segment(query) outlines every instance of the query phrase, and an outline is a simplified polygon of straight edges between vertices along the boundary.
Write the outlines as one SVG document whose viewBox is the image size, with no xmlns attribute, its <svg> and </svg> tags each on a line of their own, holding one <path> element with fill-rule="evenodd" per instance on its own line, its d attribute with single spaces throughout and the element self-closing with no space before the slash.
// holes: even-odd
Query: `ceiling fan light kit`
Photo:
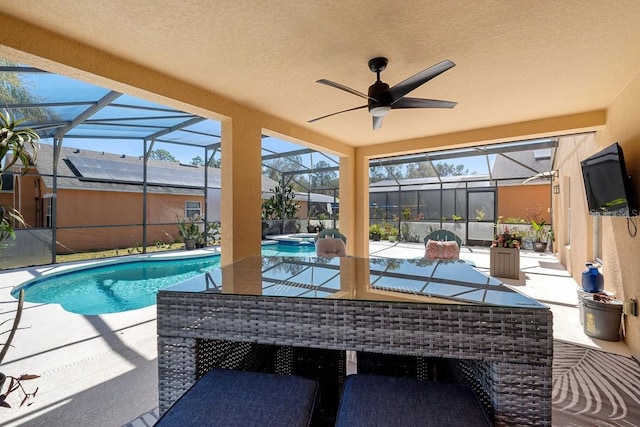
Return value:
<svg viewBox="0 0 640 427">
<path fill-rule="evenodd" d="M 369 60 L 368 64 L 371 71 L 376 73 L 377 79 L 375 83 L 369 87 L 368 95 L 338 83 L 323 78 L 316 82 L 342 90 L 368 100 L 366 105 L 356 107 L 315 118 L 308 121 L 310 123 L 335 115 L 355 110 L 367 108 L 372 117 L 374 130 L 382 127 L 382 119 L 393 109 L 422 108 L 453 108 L 458 103 L 450 101 L 404 97 L 410 92 L 456 65 L 452 61 L 445 60 L 414 75 L 391 87 L 380 80 L 380 73 L 385 70 L 388 63 L 387 57 L 377 57 Z"/>
<path fill-rule="evenodd" d="M 390 107 L 386 106 L 379 106 L 372 108 L 369 110 L 370 114 L 374 117 L 382 117 L 388 114 L 391 109 Z"/>
</svg>

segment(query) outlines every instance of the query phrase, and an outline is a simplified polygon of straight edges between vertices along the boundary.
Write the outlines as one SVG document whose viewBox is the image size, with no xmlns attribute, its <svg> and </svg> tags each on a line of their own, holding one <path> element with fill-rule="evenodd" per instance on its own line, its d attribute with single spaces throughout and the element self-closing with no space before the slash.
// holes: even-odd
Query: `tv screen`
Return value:
<svg viewBox="0 0 640 427">
<path fill-rule="evenodd" d="M 582 161 L 581 165 L 589 211 L 590 215 L 617 216 L 633 216 L 638 215 L 631 189 L 631 181 L 627 173 L 622 149 L 617 142 L 605 149 Z"/>
</svg>

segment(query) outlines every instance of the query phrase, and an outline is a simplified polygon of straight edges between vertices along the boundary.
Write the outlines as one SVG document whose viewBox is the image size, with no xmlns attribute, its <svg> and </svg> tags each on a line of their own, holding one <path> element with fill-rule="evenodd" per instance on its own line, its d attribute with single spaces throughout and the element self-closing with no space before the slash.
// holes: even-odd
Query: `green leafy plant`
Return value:
<svg viewBox="0 0 640 427">
<path fill-rule="evenodd" d="M 178 226 L 179 234 L 184 240 L 199 240 L 202 234 L 200 230 L 199 225 L 202 221 L 201 217 L 198 214 L 193 217 L 189 217 L 182 220 L 178 222 Z"/>
<path fill-rule="evenodd" d="M 25 226 L 24 220 L 20 212 L 12 208 L 0 206 L 0 248 L 7 245 L 2 244 L 2 242 L 9 238 L 14 239 L 16 238 L 16 234 L 14 228 L 14 222 Z"/>
<path fill-rule="evenodd" d="M 384 224 L 382 239 L 391 237 L 392 238 L 399 236 L 399 230 L 395 226 L 388 222 Z"/>
<path fill-rule="evenodd" d="M 381 225 L 377 223 L 370 225 L 369 230 L 370 237 L 373 239 L 379 238 L 381 237 L 383 233 L 383 229 Z"/>
<path fill-rule="evenodd" d="M 531 221 L 532 232 L 532 236 L 535 242 L 545 243 L 549 240 L 554 240 L 554 235 L 551 229 L 546 227 L 546 224 L 544 220 L 538 223 L 534 220 Z"/>
<path fill-rule="evenodd" d="M 27 119 L 17 120 L 7 111 L 0 112 L 0 175 L 15 165 L 19 160 L 22 166 L 21 174 L 24 175 L 30 170 L 31 166 L 35 165 L 39 149 L 39 137 L 37 133 L 29 128 L 20 128 L 21 124 L 27 121 Z M 0 206 L 0 244 L 8 238 L 15 239 L 16 236 L 14 228 L 14 224 L 25 226 L 24 220 L 19 211 L 12 208 Z M 7 156 L 5 164 L 1 165 Z"/>
<path fill-rule="evenodd" d="M 0 115 L 0 160 L 3 160 L 8 154 L 12 154 L 5 165 L 1 172 L 3 172 L 14 166 L 19 159 L 23 167 L 22 175 L 29 171 L 31 166 L 35 165 L 39 149 L 39 142 L 40 138 L 36 132 L 29 128 L 20 128 L 21 124 L 27 121 L 27 119 L 17 120 L 5 109 Z"/>
<path fill-rule="evenodd" d="M 19 160 L 22 167 L 21 174 L 25 175 L 34 164 L 35 166 L 39 148 L 39 135 L 31 129 L 19 127 L 28 119 L 16 120 L 8 111 L 4 110 L 0 114 L 0 175 L 16 165 Z M 27 374 L 15 377 L 0 373 L 0 407 L 11 407 L 7 400 L 7 396 L 20 389 L 24 395 L 21 405 L 28 404 L 31 398 L 35 397 L 37 390 L 32 393 L 27 393 L 20 382 L 37 378 L 38 375 Z M 2 248 L 2 242 L 9 238 L 15 239 L 16 235 L 14 227 L 15 224 L 26 225 L 19 211 L 12 208 L 0 206 L 0 248 Z M 25 291 L 21 290 L 18 301 L 18 306 L 16 310 L 11 329 L 4 331 L 0 335 L 8 334 L 7 338 L 0 350 L 0 366 L 4 359 L 19 326 L 23 309 Z M 0 322 L 2 326 L 11 319 Z M 5 390 L 6 379 L 10 380 Z M 8 157 L 3 166 L 6 157 Z"/>
<path fill-rule="evenodd" d="M 262 205 L 262 219 L 266 220 L 287 219 L 295 218 L 297 212 L 300 206 L 295 200 L 295 193 L 292 185 L 288 185 L 283 188 L 277 186 L 271 190 L 273 194 L 270 198 L 264 201 Z"/>
<path fill-rule="evenodd" d="M 214 244 L 220 244 L 222 231 L 221 230 L 221 224 L 216 222 L 212 222 L 214 223 L 209 223 L 207 224 L 207 228 L 205 232 L 206 238 L 212 242 Z"/>
</svg>

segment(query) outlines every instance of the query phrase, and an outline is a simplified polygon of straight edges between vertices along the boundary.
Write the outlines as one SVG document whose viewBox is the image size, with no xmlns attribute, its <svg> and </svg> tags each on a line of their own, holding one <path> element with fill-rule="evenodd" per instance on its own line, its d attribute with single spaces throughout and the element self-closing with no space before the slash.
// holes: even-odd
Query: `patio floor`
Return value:
<svg viewBox="0 0 640 427">
<path fill-rule="evenodd" d="M 21 325 L 24 329 L 19 331 L 2 367 L 3 372 L 16 376 L 24 373 L 39 374 L 41 378 L 23 383 L 28 391 L 40 388 L 32 406 L 19 408 L 20 396 L 15 392 L 9 399 L 13 409 L 0 408 L 0 425 L 7 426 L 29 425 L 34 426 L 152 426 L 157 416 L 156 313 L 155 306 L 123 313 L 95 316 L 83 316 L 69 313 L 56 305 L 26 304 Z M 625 343 L 592 339 L 584 334 L 578 313 L 577 284 L 552 254 L 521 251 L 521 280 L 503 279 L 515 288 L 550 306 L 554 315 L 554 338 L 627 356 L 631 354 Z M 57 267 L 48 266 L 0 273 L 0 310 L 4 318 L 15 306 L 15 300 L 8 294 L 15 285 Z M 416 258 L 424 256 L 423 244 L 370 242 L 370 255 L 401 258 Z M 489 248 L 462 247 L 461 258 L 475 262 L 477 268 L 489 273 Z"/>
</svg>

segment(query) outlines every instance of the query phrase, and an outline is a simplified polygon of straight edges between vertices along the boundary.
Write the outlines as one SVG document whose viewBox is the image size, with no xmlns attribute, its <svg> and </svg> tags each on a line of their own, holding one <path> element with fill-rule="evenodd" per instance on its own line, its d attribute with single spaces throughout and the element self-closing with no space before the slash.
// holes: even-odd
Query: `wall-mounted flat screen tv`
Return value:
<svg viewBox="0 0 640 427">
<path fill-rule="evenodd" d="M 617 142 L 581 162 L 581 166 L 589 211 L 590 215 L 613 216 L 634 216 L 639 214 L 634 201 L 634 197 L 631 185 L 631 180 L 627 173 L 622 149 Z"/>
</svg>

